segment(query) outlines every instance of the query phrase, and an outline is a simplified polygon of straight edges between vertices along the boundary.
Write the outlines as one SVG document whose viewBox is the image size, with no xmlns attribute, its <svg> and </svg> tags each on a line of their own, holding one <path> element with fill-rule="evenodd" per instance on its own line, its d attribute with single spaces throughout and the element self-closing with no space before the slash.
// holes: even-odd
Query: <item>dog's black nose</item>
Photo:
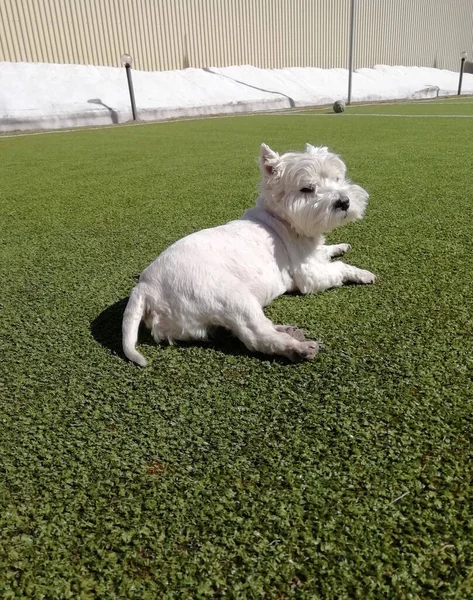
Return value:
<svg viewBox="0 0 473 600">
<path fill-rule="evenodd" d="M 336 209 L 340 209 L 344 211 L 347 211 L 349 207 L 350 201 L 349 203 L 349 198 L 346 196 L 340 196 L 338 200 L 335 202 L 334 207 Z"/>
</svg>

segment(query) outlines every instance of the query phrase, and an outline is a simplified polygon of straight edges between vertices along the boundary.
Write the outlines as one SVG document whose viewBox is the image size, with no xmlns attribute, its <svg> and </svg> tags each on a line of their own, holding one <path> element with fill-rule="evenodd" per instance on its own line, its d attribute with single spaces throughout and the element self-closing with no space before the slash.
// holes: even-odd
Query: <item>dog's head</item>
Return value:
<svg viewBox="0 0 473 600">
<path fill-rule="evenodd" d="M 363 188 L 352 183 L 346 176 L 346 166 L 339 156 L 330 152 L 327 147 L 317 147 L 307 144 L 304 153 L 287 153 L 280 156 L 266 145 L 262 143 L 260 155 L 262 203 L 266 210 L 285 221 L 300 235 L 311 237 L 330 231 L 337 227 L 362 218 L 369 195 Z"/>
</svg>

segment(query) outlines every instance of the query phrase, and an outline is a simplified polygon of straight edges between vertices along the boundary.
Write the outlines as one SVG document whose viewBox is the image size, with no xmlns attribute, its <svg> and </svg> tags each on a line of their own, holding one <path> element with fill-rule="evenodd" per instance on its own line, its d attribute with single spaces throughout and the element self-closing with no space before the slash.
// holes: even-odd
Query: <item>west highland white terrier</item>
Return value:
<svg viewBox="0 0 473 600">
<path fill-rule="evenodd" d="M 331 259 L 342 255 L 351 247 L 347 244 L 325 245 L 324 233 L 363 217 L 369 195 L 346 177 L 346 167 L 341 158 L 324 147 L 317 147 L 307 144 L 304 152 L 279 155 L 263 143 L 260 151 L 261 193 L 254 207 L 246 211 L 241 218 L 220 226 L 196 232 L 174 243 L 146 268 L 131 293 L 124 315 L 122 328 L 124 353 L 131 360 L 142 366 L 147 364 L 145 358 L 135 349 L 140 321 L 144 320 L 156 341 L 175 341 L 206 340 L 216 327 L 223 327 L 241 340 L 250 351 L 281 355 L 293 360 L 314 358 L 319 350 L 319 342 L 305 339 L 302 331 L 293 326 L 275 324 L 265 316 L 262 308 L 284 292 L 298 291 L 306 295 L 349 283 L 373 284 L 376 276 L 368 271 Z"/>
</svg>

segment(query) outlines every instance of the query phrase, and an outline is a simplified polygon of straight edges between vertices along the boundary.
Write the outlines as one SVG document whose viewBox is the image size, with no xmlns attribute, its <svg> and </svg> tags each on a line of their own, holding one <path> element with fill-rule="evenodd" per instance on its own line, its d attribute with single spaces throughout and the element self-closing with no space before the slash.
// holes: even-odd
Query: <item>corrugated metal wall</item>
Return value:
<svg viewBox="0 0 473 600">
<path fill-rule="evenodd" d="M 246 64 L 269 68 L 296 66 L 347 67 L 350 0 L 0 0 L 0 60 L 88 64 L 119 66 L 121 54 L 126 51 L 133 55 L 135 68 L 146 70 L 161 70 Z M 458 69 L 458 53 L 463 50 L 473 53 L 473 0 L 357 0 L 357 14 L 355 67 L 372 66 L 379 63 L 427 66 Z"/>
<path fill-rule="evenodd" d="M 355 61 L 357 67 L 384 64 L 412 66 L 426 66 L 458 70 L 460 64 L 459 55 L 461 51 L 467 51 L 471 61 L 473 50 L 473 0 L 357 0 L 357 39 Z"/>
</svg>

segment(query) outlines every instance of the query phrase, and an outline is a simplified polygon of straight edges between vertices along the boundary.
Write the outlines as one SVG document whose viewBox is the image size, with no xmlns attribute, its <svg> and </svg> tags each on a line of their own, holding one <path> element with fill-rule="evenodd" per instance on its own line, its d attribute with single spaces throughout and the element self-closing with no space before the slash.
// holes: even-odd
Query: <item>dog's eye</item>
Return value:
<svg viewBox="0 0 473 600">
<path fill-rule="evenodd" d="M 304 193 L 308 194 L 313 193 L 315 189 L 314 186 L 308 186 L 310 187 L 305 187 L 300 189 L 301 192 Z"/>
</svg>

